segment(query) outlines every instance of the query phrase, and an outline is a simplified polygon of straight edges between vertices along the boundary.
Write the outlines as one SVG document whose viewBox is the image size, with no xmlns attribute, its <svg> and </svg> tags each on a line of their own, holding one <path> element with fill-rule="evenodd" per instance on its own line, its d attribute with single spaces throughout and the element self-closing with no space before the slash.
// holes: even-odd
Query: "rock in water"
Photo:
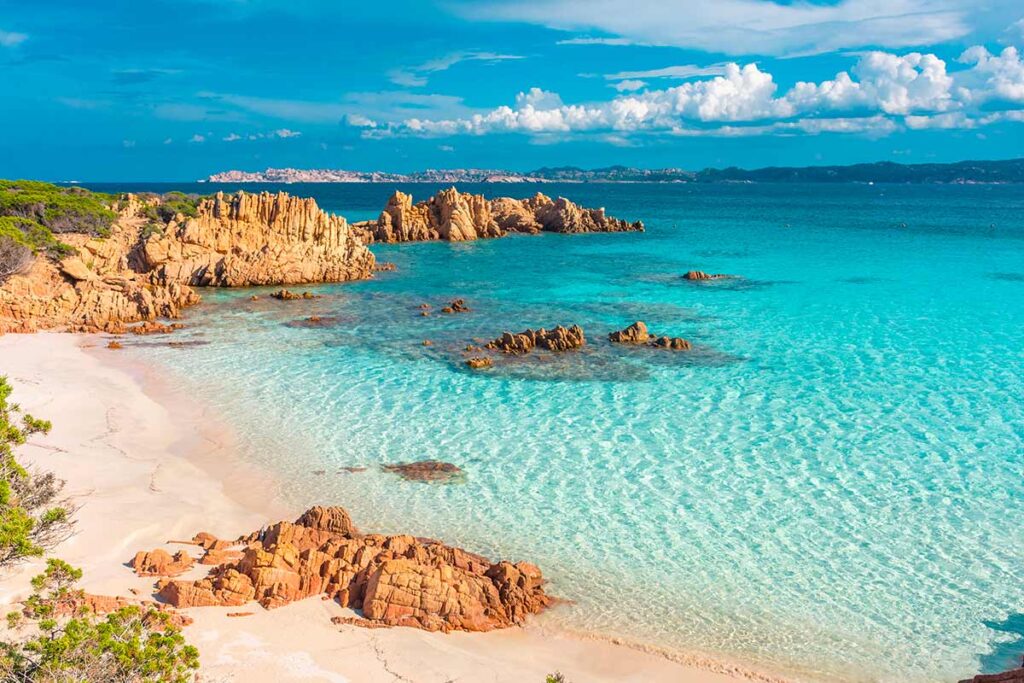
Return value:
<svg viewBox="0 0 1024 683">
<path fill-rule="evenodd" d="M 537 330 L 529 329 L 519 333 L 506 332 L 500 337 L 488 343 L 486 348 L 512 354 L 522 354 L 529 353 L 536 348 L 545 349 L 551 351 L 563 351 L 579 349 L 586 344 L 585 336 L 581 327 L 576 324 L 568 328 L 561 326 L 557 326 L 550 331 L 543 328 Z"/>
<path fill-rule="evenodd" d="M 483 557 L 439 542 L 406 536 L 361 535 L 355 530 L 345 510 L 335 507 L 315 507 L 294 523 L 280 522 L 242 539 L 247 545 L 240 560 L 216 566 L 208 577 L 197 581 L 167 580 L 160 582 L 158 596 L 175 607 L 238 606 L 255 599 L 268 609 L 319 594 L 335 599 L 343 606 L 362 611 L 363 619 L 353 622 L 365 626 L 408 626 L 434 631 L 485 631 L 512 626 L 549 606 L 553 600 L 544 592 L 542 572 L 530 563 L 491 562 Z"/>
<path fill-rule="evenodd" d="M 698 270 L 696 271 L 688 271 L 683 277 L 684 279 L 692 281 L 703 281 L 725 279 L 732 277 L 725 274 L 711 274 Z"/>
<path fill-rule="evenodd" d="M 377 220 L 358 223 L 353 225 L 365 242 L 402 242 L 435 240 L 458 241 L 501 237 L 510 232 L 533 234 L 543 231 L 569 233 L 643 231 L 643 222 L 630 223 L 606 216 L 604 209 L 590 209 L 579 206 L 565 198 L 552 199 L 540 193 L 531 198 L 520 200 L 505 197 L 488 200 L 483 196 L 460 192 L 453 187 L 442 191 L 425 201 L 413 204 L 411 195 L 397 191 L 390 199 Z"/>
<path fill-rule="evenodd" d="M 609 340 L 616 343 L 623 343 L 638 344 L 647 342 L 649 338 L 648 330 L 645 322 L 638 321 L 623 330 L 610 333 Z"/>
<path fill-rule="evenodd" d="M 436 460 L 425 460 L 416 462 L 381 465 L 384 471 L 398 474 L 405 480 L 412 481 L 438 483 L 449 483 L 464 479 L 464 471 L 454 464 Z"/>
</svg>

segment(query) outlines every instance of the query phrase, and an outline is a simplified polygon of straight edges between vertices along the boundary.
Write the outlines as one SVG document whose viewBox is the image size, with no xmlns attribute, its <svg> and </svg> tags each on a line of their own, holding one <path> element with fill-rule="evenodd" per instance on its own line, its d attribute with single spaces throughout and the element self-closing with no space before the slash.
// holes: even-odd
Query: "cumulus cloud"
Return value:
<svg viewBox="0 0 1024 683">
<path fill-rule="evenodd" d="M 756 0 L 461 0 L 454 6 L 465 16 L 477 19 L 526 22 L 575 33 L 592 31 L 634 43 L 680 47 L 734 55 L 748 54 L 779 55 L 812 54 L 867 47 L 896 48 L 940 43 L 963 37 L 985 25 L 1005 26 L 1020 17 L 1019 0 L 989 0 L 983 8 L 969 0 L 840 0 L 834 3 L 802 2 L 779 3 Z"/>
<path fill-rule="evenodd" d="M 630 92 L 642 89 L 648 85 L 645 81 L 636 79 L 626 79 L 614 84 L 613 87 L 620 92 Z"/>
<path fill-rule="evenodd" d="M 482 51 L 463 51 L 451 53 L 436 59 L 411 67 L 395 69 L 388 73 L 389 79 L 396 84 L 409 87 L 420 87 L 426 85 L 431 74 L 447 70 L 459 63 L 471 61 L 480 61 L 493 63 L 501 61 L 522 59 L 523 56 Z"/>
<path fill-rule="evenodd" d="M 753 64 L 724 63 L 721 75 L 666 88 L 633 93 L 646 83 L 623 78 L 623 94 L 604 102 L 565 104 L 557 94 L 534 87 L 517 95 L 514 104 L 459 118 L 408 118 L 397 124 L 383 124 L 372 131 L 372 137 L 400 134 L 420 136 L 473 135 L 516 132 L 538 135 L 561 135 L 592 132 L 618 135 L 638 131 L 669 133 L 679 135 L 748 135 L 768 133 L 856 133 L 887 134 L 902 126 L 913 129 L 934 128 L 967 128 L 1015 118 L 981 113 L 978 104 L 996 105 L 1008 111 L 1024 108 L 1024 65 L 1017 50 L 1011 47 L 994 56 L 981 46 L 967 49 L 959 61 L 965 67 L 950 71 L 945 61 L 935 55 L 915 52 L 900 55 L 879 51 L 862 53 L 852 68 L 822 82 L 799 82 L 782 93 L 772 74 Z"/>
<path fill-rule="evenodd" d="M 28 36 L 23 33 L 4 31 L 6 30 L 0 30 L 0 46 L 10 48 L 18 45 L 27 40 Z"/>
</svg>

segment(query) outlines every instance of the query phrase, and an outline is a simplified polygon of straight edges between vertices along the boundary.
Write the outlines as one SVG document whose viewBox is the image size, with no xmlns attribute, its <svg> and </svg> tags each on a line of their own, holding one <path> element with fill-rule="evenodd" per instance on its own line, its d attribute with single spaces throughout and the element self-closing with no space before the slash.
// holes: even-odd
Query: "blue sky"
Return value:
<svg viewBox="0 0 1024 683">
<path fill-rule="evenodd" d="M 404 171 L 426 168 L 481 167 L 526 170 L 545 165 L 676 167 L 794 165 L 887 160 L 916 162 L 1024 156 L 1024 4 L 1018 0 L 859 0 L 773 3 L 762 0 L 404 0 L 369 3 L 305 0 L 184 0 L 180 1 L 0 0 L 0 177 L 96 180 L 188 180 L 221 170 L 284 167 Z"/>
</svg>

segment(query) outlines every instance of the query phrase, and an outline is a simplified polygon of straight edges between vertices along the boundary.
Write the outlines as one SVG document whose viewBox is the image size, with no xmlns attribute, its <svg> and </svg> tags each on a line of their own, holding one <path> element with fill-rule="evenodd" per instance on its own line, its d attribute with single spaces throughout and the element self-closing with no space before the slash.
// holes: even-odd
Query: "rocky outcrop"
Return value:
<svg viewBox="0 0 1024 683">
<path fill-rule="evenodd" d="M 199 286 L 243 286 L 348 281 L 370 277 L 374 267 L 373 256 L 342 217 L 322 211 L 313 199 L 295 197 L 282 192 L 253 194 L 241 192 L 231 195 L 219 194 L 199 201 L 195 218 L 180 216 L 170 222 L 162 234 L 153 235 L 142 243 L 141 254 L 144 264 L 160 281 Z"/>
<path fill-rule="evenodd" d="M 677 337 L 651 335 L 645 323 L 640 320 L 622 330 L 609 333 L 609 340 L 614 343 L 644 345 L 673 350 L 691 350 L 692 346 L 688 340 Z"/>
<path fill-rule="evenodd" d="M 194 564 L 193 558 L 182 550 L 173 555 L 162 549 L 157 549 L 149 552 L 143 551 L 138 552 L 130 564 L 138 576 L 158 576 L 173 577 L 182 574 L 191 569 Z"/>
<path fill-rule="evenodd" d="M 485 369 L 493 367 L 493 360 L 488 357 L 484 356 L 482 357 L 471 357 L 465 360 L 465 365 L 474 370 Z"/>
<path fill-rule="evenodd" d="M 159 598 L 176 607 L 240 606 L 254 599 L 269 609 L 315 595 L 325 595 L 363 614 L 355 623 L 368 626 L 408 626 L 434 631 L 485 631 L 512 626 L 551 605 L 540 570 L 530 563 L 491 562 L 485 558 L 439 542 L 407 536 L 360 535 L 344 510 L 337 507 L 313 507 L 294 523 L 280 522 L 242 539 L 246 544 L 242 559 L 215 567 L 207 578 L 196 581 L 166 580 L 159 583 Z"/>
<path fill-rule="evenodd" d="M 452 301 L 447 305 L 441 309 L 441 312 L 449 314 L 454 313 L 461 313 L 470 312 L 471 309 L 467 306 L 464 299 L 459 298 Z"/>
<path fill-rule="evenodd" d="M 488 343 L 485 348 L 511 354 L 526 354 L 537 348 L 553 351 L 564 351 L 578 349 L 585 345 L 585 336 L 581 326 L 575 325 L 568 328 L 559 325 L 550 330 L 542 328 L 536 330 L 528 329 L 518 333 L 505 332 L 502 336 Z"/>
<path fill-rule="evenodd" d="M 302 199 L 283 194 L 220 194 L 199 201 L 194 218 L 178 214 L 165 225 L 154 229 L 148 201 L 129 194 L 115 205 L 120 215 L 106 238 L 63 232 L 60 238 L 76 251 L 59 262 L 39 255 L 28 272 L 8 278 L 0 288 L 0 332 L 29 332 L 41 329 L 124 332 L 126 323 L 179 317 L 182 309 L 200 301 L 194 285 L 231 286 L 310 283 L 368 278 L 373 273 L 374 257 L 342 218 L 322 212 L 312 199 Z"/>
<path fill-rule="evenodd" d="M 410 195 L 400 192 L 393 195 L 377 220 L 358 223 L 353 225 L 366 242 L 403 242 L 436 240 L 459 241 L 501 237 L 511 232 L 533 234 L 544 231 L 568 233 L 643 231 L 643 224 L 639 221 L 632 223 L 606 216 L 604 209 L 586 209 L 564 198 L 552 199 L 540 193 L 528 199 L 519 200 L 505 197 L 488 200 L 484 196 L 458 192 L 454 187 L 443 191 L 425 201 L 414 204 Z"/>
</svg>

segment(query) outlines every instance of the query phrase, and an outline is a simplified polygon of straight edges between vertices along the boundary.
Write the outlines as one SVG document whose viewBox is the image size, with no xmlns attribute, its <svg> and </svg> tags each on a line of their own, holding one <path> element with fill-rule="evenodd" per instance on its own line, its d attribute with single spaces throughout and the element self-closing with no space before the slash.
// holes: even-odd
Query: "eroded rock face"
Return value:
<svg viewBox="0 0 1024 683">
<path fill-rule="evenodd" d="M 179 317 L 183 308 L 200 302 L 195 285 L 236 286 L 344 281 L 372 276 L 374 257 L 342 218 L 322 212 L 312 199 L 302 199 L 283 194 L 239 194 L 214 196 L 200 201 L 197 218 L 175 217 L 161 232 L 149 233 L 144 202 L 130 195 L 118 203 L 119 217 L 107 238 L 64 232 L 60 237 L 78 252 L 58 263 L 39 256 L 27 273 L 8 278 L 0 288 L 0 333 L 56 329 L 124 333 L 126 323 Z"/>
<path fill-rule="evenodd" d="M 505 332 L 502 336 L 488 343 L 486 348 L 510 354 L 522 354 L 529 353 L 537 348 L 553 351 L 563 351 L 579 349 L 586 344 L 584 332 L 580 326 L 574 325 L 568 328 L 559 325 L 550 330 L 542 328 L 536 330 L 528 329 L 518 333 Z"/>
<path fill-rule="evenodd" d="M 564 198 L 552 199 L 540 193 L 531 198 L 520 200 L 505 197 L 488 200 L 484 196 L 458 192 L 454 187 L 443 191 L 425 201 L 414 204 L 410 195 L 398 191 L 393 195 L 377 220 L 358 223 L 354 226 L 366 242 L 402 242 L 435 240 L 456 241 L 501 237 L 511 232 L 534 234 L 543 231 L 569 233 L 643 231 L 643 224 L 639 221 L 632 223 L 606 216 L 603 209 L 586 209 Z"/>
<path fill-rule="evenodd" d="M 339 601 L 341 605 L 362 611 L 361 625 L 411 626 L 433 631 L 485 631 L 513 625 L 551 605 L 551 598 L 545 594 L 540 570 L 530 563 L 491 562 L 485 558 L 435 541 L 404 536 L 362 535 L 355 530 L 345 510 L 335 507 L 313 507 L 294 523 L 280 522 L 242 539 L 247 544 L 242 559 L 215 567 L 210 576 L 198 581 L 166 580 L 159 584 L 159 597 L 178 608 L 217 605 L 238 606 L 254 599 L 269 609 L 321 593 Z"/>
<path fill-rule="evenodd" d="M 160 281 L 203 286 L 244 286 L 348 281 L 370 277 L 374 267 L 374 257 L 343 218 L 322 211 L 313 199 L 295 197 L 282 192 L 253 194 L 240 192 L 232 195 L 219 194 L 199 202 L 197 217 L 172 220 L 162 234 L 151 236 L 142 243 L 141 254 L 145 265 Z"/>
</svg>

